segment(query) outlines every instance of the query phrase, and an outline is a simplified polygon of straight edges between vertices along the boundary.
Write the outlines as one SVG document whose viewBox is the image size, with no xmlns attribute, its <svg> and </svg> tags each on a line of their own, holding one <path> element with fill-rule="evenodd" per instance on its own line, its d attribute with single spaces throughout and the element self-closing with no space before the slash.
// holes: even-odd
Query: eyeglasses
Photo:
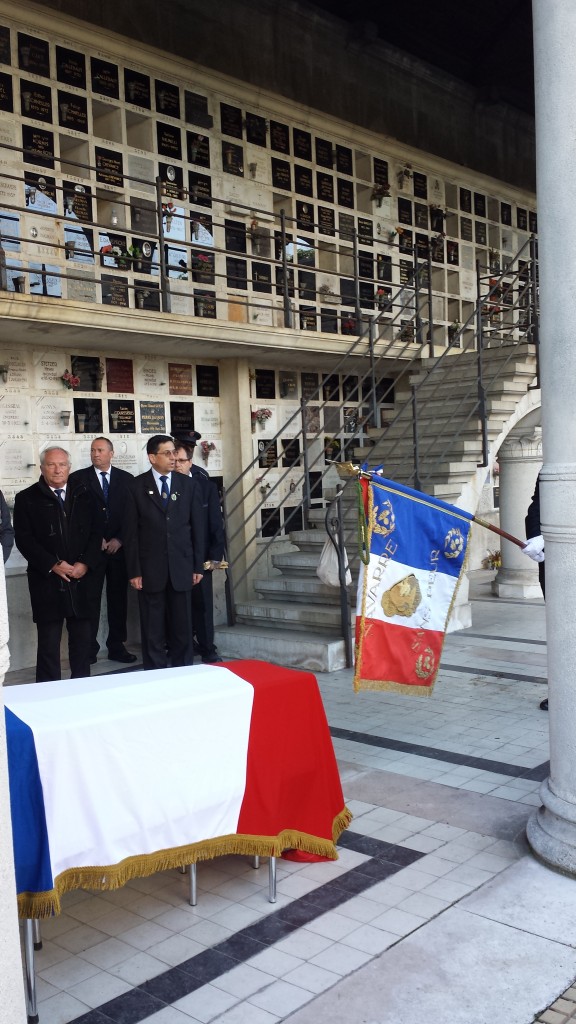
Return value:
<svg viewBox="0 0 576 1024">
<path fill-rule="evenodd" d="M 179 459 L 175 459 L 175 463 L 178 464 L 182 464 L 193 461 L 190 459 L 192 458 L 183 458 Z"/>
</svg>

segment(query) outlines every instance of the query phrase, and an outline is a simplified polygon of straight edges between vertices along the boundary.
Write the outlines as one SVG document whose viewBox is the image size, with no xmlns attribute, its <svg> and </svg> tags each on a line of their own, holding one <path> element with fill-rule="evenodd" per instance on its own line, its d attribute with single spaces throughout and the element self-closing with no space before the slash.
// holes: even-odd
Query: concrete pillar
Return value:
<svg viewBox="0 0 576 1024">
<path fill-rule="evenodd" d="M 0 1024 L 24 1024 L 27 1018 L 25 1004 L 17 911 L 8 780 L 4 707 L 4 702 L 0 699 L 0 821 L 2 825 L 0 832 Z M 0 556 L 0 697 L 2 693 L 2 683 L 9 664 L 8 637 L 8 621 L 4 567 Z"/>
<path fill-rule="evenodd" d="M 541 428 L 537 428 L 532 436 L 508 437 L 498 452 L 500 507 L 500 527 L 506 532 L 523 540 L 525 536 L 525 516 L 534 488 L 536 478 L 542 462 Z M 537 598 L 541 597 L 537 565 L 525 556 L 517 545 L 502 538 L 500 544 L 502 556 L 502 564 L 492 585 L 492 591 L 497 597 Z"/>
<path fill-rule="evenodd" d="M 573 391 L 576 378 L 576 290 L 573 285 L 576 261 L 576 72 L 572 42 L 576 37 L 576 5 L 573 0 L 533 0 L 534 30 L 539 248 L 540 263 L 542 414 L 544 462 L 541 480 L 541 520 L 546 552 L 546 608 L 549 683 L 550 775 L 540 790 L 543 807 L 528 820 L 527 837 L 537 857 L 556 869 L 576 877 L 576 687 L 573 675 L 576 658 L 576 452 L 576 404 Z"/>
</svg>

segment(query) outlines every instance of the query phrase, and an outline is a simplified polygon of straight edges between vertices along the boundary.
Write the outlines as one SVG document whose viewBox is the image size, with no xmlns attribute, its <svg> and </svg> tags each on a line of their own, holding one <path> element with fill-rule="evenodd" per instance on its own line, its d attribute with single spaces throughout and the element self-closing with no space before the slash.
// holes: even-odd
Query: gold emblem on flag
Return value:
<svg viewBox="0 0 576 1024">
<path fill-rule="evenodd" d="M 444 543 L 444 554 L 446 558 L 451 559 L 456 558 L 463 553 L 465 541 L 460 529 L 454 527 L 447 532 Z"/>
<path fill-rule="evenodd" d="M 435 669 L 435 660 L 433 652 L 430 647 L 426 647 L 424 653 L 417 658 L 415 665 L 415 671 L 417 676 L 422 679 L 428 679 L 433 673 Z"/>
<path fill-rule="evenodd" d="M 407 617 L 413 615 L 421 602 L 422 596 L 418 580 L 413 573 L 396 583 L 383 594 L 381 601 L 382 610 L 387 617 L 392 617 L 396 615 Z"/>
<path fill-rule="evenodd" d="M 387 500 L 382 503 L 379 509 L 372 507 L 370 514 L 370 521 L 371 531 L 384 536 L 388 536 L 395 528 L 395 516 L 391 502 Z"/>
</svg>

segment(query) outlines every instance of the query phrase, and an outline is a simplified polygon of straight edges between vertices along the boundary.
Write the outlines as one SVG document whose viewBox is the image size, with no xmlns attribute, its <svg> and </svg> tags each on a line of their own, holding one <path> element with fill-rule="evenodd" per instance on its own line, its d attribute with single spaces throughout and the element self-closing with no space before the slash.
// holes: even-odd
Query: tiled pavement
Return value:
<svg viewBox="0 0 576 1024">
<path fill-rule="evenodd" d="M 311 864 L 278 862 L 278 903 L 268 904 L 266 866 L 256 872 L 245 858 L 224 857 L 198 866 L 198 906 L 187 904 L 187 879 L 176 870 L 134 881 L 115 893 L 67 895 L 62 915 L 43 924 L 44 947 L 37 959 L 40 1024 L 104 1024 L 217 1022 L 221 1024 L 270 1024 L 290 1018 L 297 1024 L 475 1024 L 565 1024 L 576 1019 L 576 913 L 575 882 L 547 871 L 530 857 L 524 839 L 525 821 L 539 803 L 537 788 L 547 773 L 547 717 L 537 706 L 545 692 L 546 658 L 543 604 L 493 601 L 480 589 L 472 629 L 448 636 L 435 695 L 428 701 L 388 694 L 352 694 L 350 671 L 318 676 L 347 799 L 355 820 L 342 838 L 338 862 Z"/>
</svg>

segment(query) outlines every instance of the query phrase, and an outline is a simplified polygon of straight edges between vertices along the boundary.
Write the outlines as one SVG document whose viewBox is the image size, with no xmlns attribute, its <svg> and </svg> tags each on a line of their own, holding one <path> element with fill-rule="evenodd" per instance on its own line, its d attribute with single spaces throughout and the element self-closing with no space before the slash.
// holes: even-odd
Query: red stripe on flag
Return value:
<svg viewBox="0 0 576 1024">
<path fill-rule="evenodd" d="M 419 686 L 432 686 L 437 673 L 444 640 L 444 632 L 438 631 L 415 629 L 366 618 L 364 622 L 364 635 L 361 646 L 361 661 L 355 672 L 359 679 Z M 356 621 L 356 641 L 358 645 L 361 620 L 359 616 Z"/>
</svg>

